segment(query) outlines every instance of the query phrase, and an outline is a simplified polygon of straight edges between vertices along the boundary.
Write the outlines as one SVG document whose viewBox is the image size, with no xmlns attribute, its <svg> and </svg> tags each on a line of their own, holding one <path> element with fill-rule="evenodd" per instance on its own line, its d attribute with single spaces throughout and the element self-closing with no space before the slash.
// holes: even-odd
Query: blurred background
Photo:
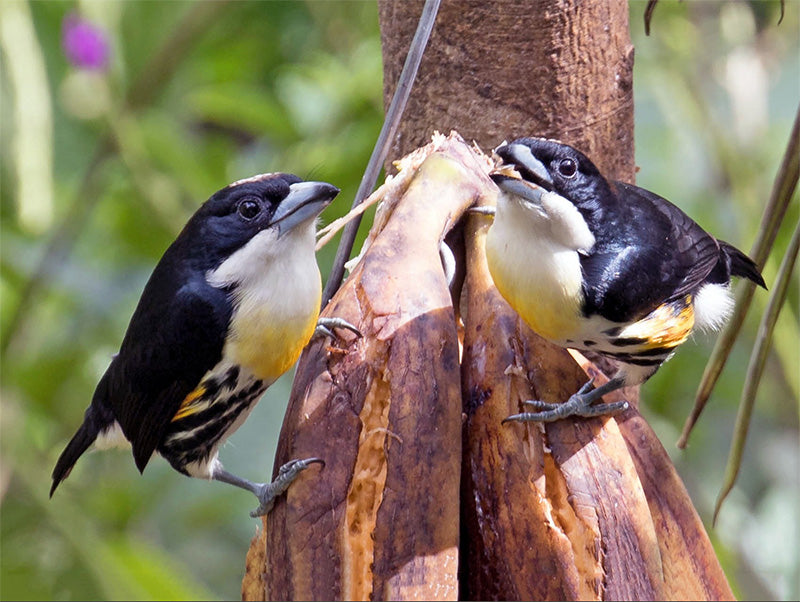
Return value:
<svg viewBox="0 0 800 602">
<path fill-rule="evenodd" d="M 253 496 L 223 485 L 184 478 L 158 458 L 140 476 L 127 450 L 85 455 L 51 502 L 47 496 L 53 463 L 80 422 L 96 383 L 118 347 L 149 272 L 192 212 L 213 192 L 239 178 L 278 169 L 336 183 L 343 191 L 322 217 L 327 223 L 348 209 L 382 123 L 382 72 L 376 4 L 372 1 L 196 2 L 2 0 L 0 4 L 0 344 L 0 599 L 238 599 L 245 552 L 260 522 L 249 518 Z M 650 37 L 644 36 L 644 2 L 631 2 L 631 34 L 635 48 L 636 152 L 639 184 L 673 200 L 712 233 L 748 251 L 752 243 L 800 101 L 800 3 L 787 1 L 782 23 L 778 1 L 662 3 L 655 10 Z M 746 366 L 767 294 L 758 291 L 745 330 L 685 452 L 674 447 L 715 338 L 698 334 L 642 389 L 643 410 L 673 458 L 707 527 L 735 592 L 743 598 L 796 599 L 800 596 L 800 459 L 798 436 L 800 357 L 797 275 L 782 313 L 759 395 L 740 479 L 713 529 L 709 521 L 722 478 Z M 232 472 L 258 480 L 269 476 L 291 381 L 291 373 L 272 386 L 249 420 L 223 448 L 221 458 Z M 795 198 L 764 274 L 770 285 L 800 214 Z M 318 254 L 324 279 L 335 252 L 336 240 Z"/>
</svg>

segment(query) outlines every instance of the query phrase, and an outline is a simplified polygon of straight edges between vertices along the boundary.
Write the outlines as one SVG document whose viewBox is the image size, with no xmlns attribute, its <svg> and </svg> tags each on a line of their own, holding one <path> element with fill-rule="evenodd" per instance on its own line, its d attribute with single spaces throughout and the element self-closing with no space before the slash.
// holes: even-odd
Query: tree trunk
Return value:
<svg viewBox="0 0 800 602">
<path fill-rule="evenodd" d="M 635 406 L 613 419 L 567 420 L 545 425 L 502 425 L 503 418 L 519 411 L 523 400 L 565 401 L 590 375 L 604 378 L 590 363 L 535 336 L 496 292 L 486 269 L 483 244 L 487 220 L 463 213 L 471 204 L 491 204 L 496 190 L 486 176 L 491 162 L 454 137 L 428 144 L 433 132 L 455 130 L 488 152 L 502 141 L 526 135 L 552 136 L 580 148 L 610 177 L 633 182 L 632 50 L 627 31 L 627 4 L 617 0 L 486 3 L 482 0 L 444 0 L 390 157 L 397 158 L 426 144 L 403 162 L 398 176 L 380 190 L 383 202 L 357 265 L 325 311 L 356 324 L 365 336 L 336 347 L 312 344 L 300 360 L 275 464 L 299 457 L 321 456 L 327 465 L 302 475 L 263 523 L 265 530 L 251 545 L 243 588 L 245 599 L 716 599 L 733 597 L 700 521 L 662 446 L 636 410 L 637 391 L 618 392 Z M 384 63 L 385 100 L 388 104 L 422 8 L 422 1 L 379 1 Z M 438 248 L 445 237 L 453 244 L 464 290 L 448 290 Z"/>
<path fill-rule="evenodd" d="M 634 182 L 632 69 L 633 51 L 628 34 L 628 4 L 620 0 L 536 0 L 492 2 L 477 0 L 443 0 L 434 30 L 390 155 L 397 158 L 428 142 L 434 128 L 444 133 L 455 130 L 488 152 L 502 141 L 528 135 L 555 137 L 578 148 L 594 159 L 599 169 L 615 179 Z M 384 70 L 384 104 L 388 107 L 424 2 L 417 0 L 379 0 Z"/>
</svg>

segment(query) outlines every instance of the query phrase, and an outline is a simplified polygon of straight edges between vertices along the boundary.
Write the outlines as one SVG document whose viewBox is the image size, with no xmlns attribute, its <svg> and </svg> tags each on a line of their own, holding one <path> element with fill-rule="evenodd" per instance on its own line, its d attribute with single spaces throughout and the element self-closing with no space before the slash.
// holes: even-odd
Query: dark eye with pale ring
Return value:
<svg viewBox="0 0 800 602">
<path fill-rule="evenodd" d="M 247 220 L 252 220 L 260 213 L 261 207 L 259 203 L 252 199 L 244 199 L 238 203 L 237 210 L 238 214 L 243 218 Z"/>
<path fill-rule="evenodd" d="M 575 176 L 577 172 L 577 163 L 572 159 L 568 158 L 560 161 L 558 165 L 558 171 L 560 175 L 566 178 L 571 178 Z"/>
</svg>

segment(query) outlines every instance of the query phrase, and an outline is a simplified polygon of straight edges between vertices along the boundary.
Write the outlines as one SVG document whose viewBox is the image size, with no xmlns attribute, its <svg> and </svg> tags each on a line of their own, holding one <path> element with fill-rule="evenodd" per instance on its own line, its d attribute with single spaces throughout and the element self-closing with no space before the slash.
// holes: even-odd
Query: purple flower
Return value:
<svg viewBox="0 0 800 602">
<path fill-rule="evenodd" d="M 74 13 L 69 13 L 62 22 L 62 46 L 65 54 L 70 63 L 76 67 L 89 70 L 105 70 L 109 61 L 109 45 L 103 30 Z"/>
</svg>

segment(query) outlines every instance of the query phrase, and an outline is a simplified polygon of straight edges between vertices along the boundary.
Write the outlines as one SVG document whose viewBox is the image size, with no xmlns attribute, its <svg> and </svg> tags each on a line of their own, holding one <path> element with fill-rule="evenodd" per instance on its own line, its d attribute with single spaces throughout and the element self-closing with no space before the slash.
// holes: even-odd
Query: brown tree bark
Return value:
<svg viewBox="0 0 800 602">
<path fill-rule="evenodd" d="M 661 444 L 634 408 L 612 419 L 567 420 L 545 425 L 502 425 L 503 418 L 519 410 L 524 399 L 563 401 L 598 370 L 586 361 L 540 339 L 527 328 L 494 289 L 484 262 L 483 239 L 488 223 L 481 217 L 462 218 L 468 205 L 492 203 L 496 190 L 486 176 L 491 164 L 454 137 L 428 145 L 433 130 L 456 130 L 488 151 L 502 141 L 525 135 L 553 136 L 582 149 L 611 177 L 633 182 L 632 48 L 627 33 L 627 4 L 618 0 L 499 2 L 445 0 L 390 158 L 427 146 L 405 160 L 397 177 L 382 188 L 383 203 L 359 261 L 324 313 L 347 319 L 366 335 L 337 349 L 314 343 L 301 358 L 275 464 L 297 457 L 322 456 L 327 465 L 303 474 L 265 520 L 265 531 L 253 541 L 242 593 L 246 599 L 712 599 L 733 597 L 702 525 Z M 379 0 L 384 62 L 385 100 L 389 102 L 423 2 Z M 448 291 L 438 247 L 445 237 L 462 241 L 455 253 L 463 275 L 463 291 Z M 637 391 L 620 393 L 635 406 Z"/>
<path fill-rule="evenodd" d="M 462 486 L 461 596 L 474 599 L 630 599 L 678 597 L 723 598 L 732 596 L 700 521 L 657 438 L 634 409 L 614 420 L 566 421 L 543 426 L 501 426 L 502 418 L 520 410 L 519 401 L 526 399 L 565 400 L 586 378 L 568 354 L 533 335 L 496 293 L 483 264 L 479 227 L 471 225 L 467 235 L 466 329 L 462 365 L 466 416 Z M 632 70 L 634 53 L 628 37 L 627 4 L 621 1 L 486 3 L 478 1 L 444 2 L 395 146 L 399 154 L 419 144 L 434 129 L 455 129 L 487 149 L 524 134 L 554 137 L 582 149 L 612 178 L 634 182 Z M 379 2 L 388 100 L 419 11 L 420 3 Z M 628 401 L 635 401 L 636 391 L 625 391 Z M 653 465 L 659 466 L 659 478 L 654 478 Z M 687 559 L 698 559 L 688 568 Z"/>
<path fill-rule="evenodd" d="M 616 179 L 634 182 L 632 67 L 633 49 L 628 35 L 628 4 L 620 0 L 505 0 L 496 3 L 477 0 L 444 0 L 390 156 L 397 158 L 426 143 L 434 129 L 444 132 L 455 130 L 488 152 L 504 140 L 529 135 L 555 137 L 580 149 L 595 160 L 601 171 Z M 388 107 L 424 2 L 420 0 L 379 0 L 384 74 L 384 104 Z"/>
</svg>

